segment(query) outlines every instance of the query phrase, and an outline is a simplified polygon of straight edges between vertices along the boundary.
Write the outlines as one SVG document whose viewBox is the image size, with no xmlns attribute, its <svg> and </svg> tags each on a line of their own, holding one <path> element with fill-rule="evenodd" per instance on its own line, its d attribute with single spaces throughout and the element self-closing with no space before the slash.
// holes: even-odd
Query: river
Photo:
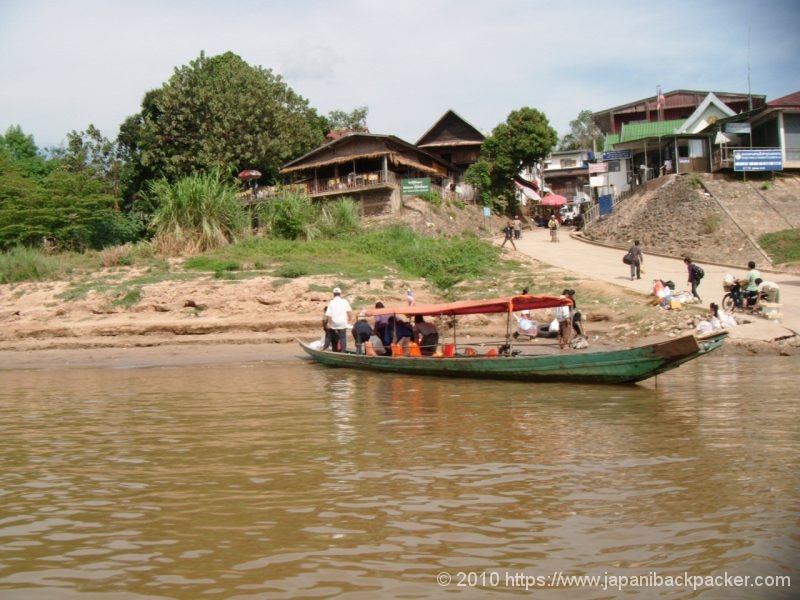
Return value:
<svg viewBox="0 0 800 600">
<path fill-rule="evenodd" d="M 327 369 L 298 358 L 230 365 L 0 371 L 0 596 L 3 600 L 62 599 L 183 599 L 408 598 L 541 596 L 543 587 L 558 587 L 557 598 L 793 598 L 800 584 L 800 473 L 800 363 L 797 358 L 710 356 L 638 386 L 576 386 L 413 378 Z M 596 582 L 569 580 L 569 576 L 596 576 Z"/>
</svg>

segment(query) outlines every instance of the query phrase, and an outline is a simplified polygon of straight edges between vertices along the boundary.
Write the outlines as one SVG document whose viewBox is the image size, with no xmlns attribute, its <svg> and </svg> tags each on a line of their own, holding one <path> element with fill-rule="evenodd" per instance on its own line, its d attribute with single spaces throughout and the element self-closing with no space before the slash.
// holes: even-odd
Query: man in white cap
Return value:
<svg viewBox="0 0 800 600">
<path fill-rule="evenodd" d="M 350 304 L 346 299 L 341 296 L 341 289 L 336 286 L 333 290 L 334 297 L 329 303 L 325 313 L 328 323 L 328 327 L 335 331 L 335 337 L 339 340 L 338 348 L 333 345 L 333 351 L 346 352 L 347 332 L 352 315 L 352 309 Z"/>
</svg>

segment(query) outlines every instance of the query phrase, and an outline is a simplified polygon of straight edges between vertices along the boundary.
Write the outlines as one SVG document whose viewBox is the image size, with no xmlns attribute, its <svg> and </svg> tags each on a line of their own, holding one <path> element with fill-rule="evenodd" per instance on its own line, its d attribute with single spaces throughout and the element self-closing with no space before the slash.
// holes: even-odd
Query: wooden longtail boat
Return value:
<svg viewBox="0 0 800 600">
<path fill-rule="evenodd" d="M 353 352 L 336 352 L 320 350 L 301 342 L 301 347 L 313 360 L 324 366 L 363 369 L 397 374 L 526 381 L 531 382 L 560 382 L 606 384 L 623 384 L 640 382 L 670 370 L 708 353 L 721 346 L 728 334 L 725 330 L 701 337 L 692 334 L 630 348 L 598 351 L 570 350 L 547 354 L 527 354 L 512 348 L 511 326 L 512 314 L 517 311 L 547 308 L 571 304 L 570 300 L 564 296 L 526 295 L 480 301 L 465 301 L 442 304 L 367 310 L 368 316 L 393 315 L 453 316 L 474 314 L 507 313 L 508 319 L 506 342 L 497 356 L 468 355 L 405 357 L 360 355 Z"/>
</svg>

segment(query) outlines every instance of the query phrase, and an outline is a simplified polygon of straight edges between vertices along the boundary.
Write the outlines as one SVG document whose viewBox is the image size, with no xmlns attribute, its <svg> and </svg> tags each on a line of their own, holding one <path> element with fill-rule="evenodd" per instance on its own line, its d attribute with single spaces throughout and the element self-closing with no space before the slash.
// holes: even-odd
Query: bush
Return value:
<svg viewBox="0 0 800 600">
<path fill-rule="evenodd" d="M 125 266 L 133 265 L 133 257 L 131 251 L 132 248 L 130 244 L 126 244 L 122 246 L 116 246 L 105 248 L 100 251 L 100 258 L 102 266 L 107 268 L 109 267 L 126 265 Z"/>
<path fill-rule="evenodd" d="M 706 234 L 712 234 L 719 230 L 720 222 L 720 218 L 718 214 L 713 213 L 709 213 L 704 216 L 703 221 L 703 232 Z"/>
<path fill-rule="evenodd" d="M 296 240 L 302 237 L 308 238 L 307 231 L 317 218 L 317 210 L 309 196 L 289 191 L 284 191 L 269 201 L 261 205 L 259 213 L 268 235 L 280 239 Z"/>
<path fill-rule="evenodd" d="M 420 198 L 428 202 L 435 207 L 440 207 L 442 204 L 442 197 L 437 193 L 432 191 L 430 192 L 426 192 L 419 195 Z"/>
</svg>

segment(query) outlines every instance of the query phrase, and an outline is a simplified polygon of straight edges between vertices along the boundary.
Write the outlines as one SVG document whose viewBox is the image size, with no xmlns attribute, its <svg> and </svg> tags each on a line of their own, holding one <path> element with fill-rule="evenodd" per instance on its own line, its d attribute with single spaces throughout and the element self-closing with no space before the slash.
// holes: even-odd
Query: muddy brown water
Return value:
<svg viewBox="0 0 800 600">
<path fill-rule="evenodd" d="M 798 588 L 800 423 L 800 363 L 796 358 L 711 356 L 641 385 L 603 387 L 410 378 L 327 369 L 300 359 L 219 365 L 0 372 L 0 597 L 6 600 L 95 598 L 129 600 L 149 598 L 438 598 L 452 594 L 472 598 L 540 594 L 543 587 L 559 587 L 563 598 L 791 598 Z M 724 586 L 724 576 L 760 577 L 778 587 Z M 684 574 L 703 577 L 694 587 L 662 584 Z M 563 579 L 574 574 L 601 577 L 593 586 Z M 620 585 L 637 577 L 650 586 Z"/>
</svg>

